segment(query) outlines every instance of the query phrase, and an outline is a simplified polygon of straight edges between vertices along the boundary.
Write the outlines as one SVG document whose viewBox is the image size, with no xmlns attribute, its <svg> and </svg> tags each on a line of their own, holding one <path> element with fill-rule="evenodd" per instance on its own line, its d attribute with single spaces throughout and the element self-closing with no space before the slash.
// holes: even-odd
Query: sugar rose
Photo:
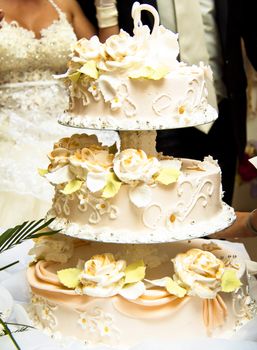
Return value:
<svg viewBox="0 0 257 350">
<path fill-rule="evenodd" d="M 29 251 L 29 255 L 35 255 L 36 260 L 40 260 L 42 259 L 48 261 L 52 261 L 61 263 L 65 263 L 72 257 L 74 249 L 74 241 L 70 239 L 70 238 L 60 234 L 56 234 L 52 236 L 43 236 L 37 239 L 34 247 Z"/>
<path fill-rule="evenodd" d="M 107 254 L 97 255 L 93 256 L 90 260 L 86 261 L 84 265 L 84 269 L 80 277 L 80 281 L 82 285 L 82 290 L 84 294 L 95 297 L 109 297 L 115 295 L 120 291 L 124 284 L 124 282 L 126 263 L 124 260 L 120 260 L 116 261 L 113 255 L 106 253 Z"/>
<path fill-rule="evenodd" d="M 113 163 L 114 163 L 114 171 L 117 176 L 121 181 L 126 183 L 130 183 L 134 181 L 140 181 L 150 183 L 153 181 L 153 175 L 157 173 L 160 169 L 160 165 L 158 159 L 154 157 L 148 157 L 146 153 L 142 150 L 130 149 L 126 149 L 115 156 Z"/>
<path fill-rule="evenodd" d="M 100 60 L 104 55 L 104 45 L 100 42 L 98 36 L 94 36 L 89 39 L 83 38 L 76 42 L 76 43 L 73 48 L 73 53 L 74 55 L 73 60 L 78 61 L 85 62 L 89 60 Z"/>
<path fill-rule="evenodd" d="M 138 46 L 142 46 L 140 42 L 135 39 L 136 38 L 131 36 L 122 29 L 118 35 L 114 35 L 107 39 L 105 44 L 106 58 L 105 62 L 99 63 L 99 68 L 108 71 L 116 69 L 126 69 L 131 68 L 129 69 L 135 68 L 141 65 L 144 61 L 144 53 L 143 47 Z"/>
<path fill-rule="evenodd" d="M 109 153 L 109 151 L 100 147 L 96 146 L 91 146 L 91 147 L 78 150 L 75 153 L 70 159 L 70 163 L 73 165 L 78 165 L 86 169 L 90 172 L 101 172 L 109 170 L 112 167 L 114 155 Z"/>
<path fill-rule="evenodd" d="M 203 251 L 199 249 L 191 249 L 185 253 L 179 254 L 173 259 L 175 274 L 174 278 L 185 287 L 188 291 L 188 295 L 197 296 L 201 298 L 211 299 L 215 298 L 217 294 L 221 289 L 221 278 L 224 272 L 224 263 L 213 254 L 207 251 Z"/>
</svg>

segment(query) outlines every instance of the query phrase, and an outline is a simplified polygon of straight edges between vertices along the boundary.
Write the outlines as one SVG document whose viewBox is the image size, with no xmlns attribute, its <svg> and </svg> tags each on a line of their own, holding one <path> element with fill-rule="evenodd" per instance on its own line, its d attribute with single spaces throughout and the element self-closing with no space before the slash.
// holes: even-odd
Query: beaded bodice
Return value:
<svg viewBox="0 0 257 350">
<path fill-rule="evenodd" d="M 17 22 L 7 23 L 4 19 L 0 31 L 0 156 L 1 160 L 0 169 L 0 192 L 7 191 L 30 194 L 44 200 L 50 201 L 52 194 L 47 183 L 37 174 L 37 169 L 43 167 L 47 160 L 46 156 L 55 141 L 64 136 L 71 134 L 71 128 L 66 128 L 57 124 L 57 116 L 68 107 L 68 96 L 64 85 L 52 76 L 66 71 L 71 47 L 76 41 L 76 36 L 71 25 L 64 14 L 56 5 L 53 0 L 48 0 L 55 8 L 59 16 L 49 27 L 41 30 L 41 38 L 37 39 L 34 32 L 21 27 Z"/>
<path fill-rule="evenodd" d="M 8 24 L 4 19 L 2 22 L 2 27 L 0 30 L 0 84 L 7 83 L 13 83 L 27 81 L 47 80 L 52 78 L 52 73 L 60 73 L 65 71 L 70 50 L 71 44 L 76 41 L 76 36 L 71 25 L 68 21 L 65 14 L 60 10 L 52 0 L 48 0 L 55 8 L 59 16 L 50 26 L 41 30 L 41 38 L 37 39 L 33 31 L 23 28 L 15 20 Z"/>
</svg>

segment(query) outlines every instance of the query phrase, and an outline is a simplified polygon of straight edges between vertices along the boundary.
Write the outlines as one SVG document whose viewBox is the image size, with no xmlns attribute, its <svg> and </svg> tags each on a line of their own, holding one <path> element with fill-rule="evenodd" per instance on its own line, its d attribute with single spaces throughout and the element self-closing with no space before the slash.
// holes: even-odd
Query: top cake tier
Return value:
<svg viewBox="0 0 257 350">
<path fill-rule="evenodd" d="M 190 66 L 177 60 L 179 52 L 178 35 L 159 25 L 159 16 L 156 10 L 149 5 L 141 5 L 137 3 L 133 6 L 132 15 L 134 22 L 134 37 L 122 30 L 118 35 L 113 35 L 104 43 L 100 43 L 98 37 L 94 36 L 90 40 L 82 39 L 77 42 L 74 48 L 67 72 L 59 77 L 65 80 L 69 89 L 70 99 L 70 105 L 69 110 L 59 117 L 59 123 L 75 127 L 95 129 L 124 130 L 146 130 L 169 129 L 200 125 L 214 121 L 217 117 L 217 111 L 208 104 L 206 83 L 212 79 L 212 73 L 209 67 L 202 64 Z M 150 11 L 154 18 L 154 26 L 152 31 L 141 22 L 141 10 Z"/>
</svg>

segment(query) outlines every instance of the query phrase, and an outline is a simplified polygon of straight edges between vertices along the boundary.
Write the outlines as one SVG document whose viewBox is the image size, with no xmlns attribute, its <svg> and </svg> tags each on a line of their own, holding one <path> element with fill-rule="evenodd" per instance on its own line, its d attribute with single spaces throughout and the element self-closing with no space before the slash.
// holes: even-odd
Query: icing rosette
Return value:
<svg viewBox="0 0 257 350">
<path fill-rule="evenodd" d="M 33 248 L 29 250 L 29 255 L 35 255 L 36 260 L 40 260 L 42 259 L 46 261 L 50 261 L 62 263 L 66 263 L 72 256 L 74 251 L 74 241 L 68 237 L 66 237 L 60 234 L 55 234 L 52 236 L 43 236 L 37 239 Z"/>
<path fill-rule="evenodd" d="M 135 37 L 131 37 L 126 31 L 121 30 L 118 35 L 114 35 L 108 38 L 105 43 L 105 47 L 106 55 L 107 59 L 99 64 L 99 66 L 102 70 L 111 71 L 119 69 L 119 70 L 124 69 L 124 70 L 131 69 L 135 69 L 142 65 L 144 61 L 145 54 L 147 53 L 147 45 L 148 41 L 144 39 L 144 42 L 137 40 L 135 40 Z"/>
<path fill-rule="evenodd" d="M 73 172 L 74 172 L 78 175 L 76 166 L 79 166 L 79 169 L 84 169 L 87 173 L 86 177 L 87 179 L 87 188 L 92 192 L 96 192 L 104 188 L 106 184 L 108 175 L 113 164 L 114 155 L 109 153 L 108 149 L 106 149 L 96 146 L 90 146 L 92 147 L 80 149 L 76 151 L 74 155 L 70 157 L 70 164 L 74 166 Z"/>
<path fill-rule="evenodd" d="M 175 273 L 174 278 L 176 280 L 185 288 L 189 291 L 187 294 L 193 296 L 197 296 L 204 299 L 214 299 L 219 291 L 221 291 L 221 283 L 222 277 L 225 271 L 225 267 L 223 262 L 210 252 L 197 249 L 191 249 L 185 253 L 178 254 L 174 259 L 172 259 L 174 266 Z"/>
<path fill-rule="evenodd" d="M 142 150 L 130 149 L 126 149 L 115 156 L 113 163 L 114 163 L 113 168 L 116 175 L 122 182 L 126 183 L 130 183 L 134 181 L 141 181 L 147 183 L 153 183 L 153 175 L 157 173 L 160 169 L 160 165 L 158 159 L 154 157 L 148 157 L 146 153 Z"/>
<path fill-rule="evenodd" d="M 125 274 L 126 262 L 123 260 L 114 261 L 116 260 L 112 254 L 106 253 L 107 254 L 97 255 L 93 256 L 91 259 L 85 262 L 83 271 L 80 276 L 80 281 L 82 285 L 81 289 L 83 294 L 90 296 L 97 297 L 108 297 L 116 295 L 122 288 L 125 282 Z"/>
<path fill-rule="evenodd" d="M 89 60 L 99 60 L 104 58 L 105 56 L 104 44 L 102 44 L 99 40 L 98 36 L 94 36 L 89 39 L 85 38 L 83 38 L 77 41 L 73 47 L 73 57 L 71 61 L 84 63 Z"/>
</svg>

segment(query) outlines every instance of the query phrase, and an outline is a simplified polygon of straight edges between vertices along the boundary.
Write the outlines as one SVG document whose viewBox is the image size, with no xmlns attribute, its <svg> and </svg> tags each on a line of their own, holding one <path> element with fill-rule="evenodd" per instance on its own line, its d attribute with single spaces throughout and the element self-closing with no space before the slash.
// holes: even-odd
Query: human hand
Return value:
<svg viewBox="0 0 257 350">
<path fill-rule="evenodd" d="M 223 239 L 237 238 L 242 237 L 240 238 L 249 237 L 256 237 L 256 234 L 249 229 L 248 223 L 249 217 L 252 214 L 248 212 L 236 212 L 236 219 L 234 223 L 232 225 L 225 229 L 210 236 L 212 238 L 216 239 L 225 238 Z M 257 211 L 256 211 L 254 215 L 257 214 Z"/>
<path fill-rule="evenodd" d="M 99 28 L 105 28 L 115 26 L 117 26 L 118 22 L 118 13 L 116 5 L 116 0 L 95 0 L 96 14 L 97 19 Z"/>
</svg>

